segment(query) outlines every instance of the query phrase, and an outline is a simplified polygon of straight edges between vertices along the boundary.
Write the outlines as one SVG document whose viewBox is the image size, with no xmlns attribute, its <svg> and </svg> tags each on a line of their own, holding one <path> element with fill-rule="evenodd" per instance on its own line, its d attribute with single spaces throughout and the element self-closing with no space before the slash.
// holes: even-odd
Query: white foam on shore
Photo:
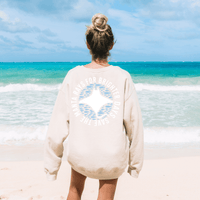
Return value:
<svg viewBox="0 0 200 200">
<path fill-rule="evenodd" d="M 15 143 L 20 142 L 33 141 L 37 140 L 44 141 L 45 139 L 48 127 L 48 126 L 30 127 L 28 127 L 21 125 L 16 126 L 0 125 L 0 144 L 5 144 L 10 142 Z"/>
<path fill-rule="evenodd" d="M 4 86 L 0 86 L 0 93 L 6 92 L 10 92 L 27 91 L 48 91 L 59 90 L 59 89 L 61 86 L 61 84 L 50 85 L 46 84 L 34 84 L 29 83 L 25 84 L 9 84 Z M 147 90 L 148 91 L 200 91 L 200 85 L 189 85 L 191 86 L 183 85 L 180 86 L 176 85 L 172 86 L 158 85 L 148 84 L 140 83 L 136 83 L 135 86 L 136 90 L 139 91 Z"/>
<path fill-rule="evenodd" d="M 147 128 L 144 128 L 144 140 L 146 144 L 170 145 L 177 144 L 182 145 L 189 143 L 200 143 L 200 127 L 151 127 Z M 0 144 L 13 143 L 25 142 L 36 141 L 44 141 L 47 133 L 48 126 L 28 127 L 20 125 L 16 126 L 0 125 Z"/>
<path fill-rule="evenodd" d="M 137 83 L 136 85 L 135 83 L 135 87 L 137 91 L 141 91 L 145 90 L 152 91 L 160 91 L 158 92 L 163 91 L 200 91 L 200 85 L 186 86 L 188 85 L 177 86 L 179 85 L 171 86 L 159 85 L 145 84 L 141 83 Z"/>
<path fill-rule="evenodd" d="M 145 135 L 145 143 L 150 144 L 178 144 L 195 143 L 199 143 L 200 141 L 200 127 L 149 127 L 151 128 L 146 128 L 144 129 Z"/>
<path fill-rule="evenodd" d="M 11 84 L 4 86 L 0 86 L 0 93 L 6 92 L 10 92 L 27 91 L 49 91 L 58 90 L 60 88 L 61 84 L 51 85 L 43 85 L 35 84 L 31 84 L 27 83 L 29 84 Z"/>
</svg>

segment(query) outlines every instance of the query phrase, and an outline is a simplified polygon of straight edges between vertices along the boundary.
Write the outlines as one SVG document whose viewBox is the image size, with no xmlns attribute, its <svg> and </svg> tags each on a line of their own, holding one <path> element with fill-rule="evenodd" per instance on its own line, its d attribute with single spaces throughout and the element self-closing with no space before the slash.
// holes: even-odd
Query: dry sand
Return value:
<svg viewBox="0 0 200 200">
<path fill-rule="evenodd" d="M 200 159 L 199 150 L 195 149 L 191 150 L 184 149 L 164 150 L 156 150 L 146 149 L 145 152 L 146 156 L 143 168 L 138 179 L 135 179 L 125 172 L 119 179 L 115 196 L 115 200 L 200 200 Z M 0 199 L 3 200 L 7 199 L 12 200 L 34 200 L 38 199 L 43 200 L 57 200 L 66 199 L 70 181 L 70 167 L 67 161 L 63 161 L 56 181 L 47 181 L 43 168 L 42 153 L 39 149 L 43 146 L 34 146 L 28 145 L 26 146 L 17 147 L 9 146 L 0 146 L 0 153 L 1 160 L 0 165 Z M 97 199 L 98 191 L 98 180 L 88 178 L 86 181 L 85 190 L 84 189 L 82 200 L 93 200 Z M 165 159 L 161 159 L 161 152 L 166 152 L 162 154 Z M 9 151 L 14 156 L 9 158 Z M 186 153 L 187 157 L 183 156 L 185 151 Z M 183 153 L 178 154 L 178 150 Z M 15 151 L 11 151 L 14 147 Z M 26 153 L 23 149 L 27 149 Z M 170 154 L 172 155 L 170 159 Z"/>
</svg>

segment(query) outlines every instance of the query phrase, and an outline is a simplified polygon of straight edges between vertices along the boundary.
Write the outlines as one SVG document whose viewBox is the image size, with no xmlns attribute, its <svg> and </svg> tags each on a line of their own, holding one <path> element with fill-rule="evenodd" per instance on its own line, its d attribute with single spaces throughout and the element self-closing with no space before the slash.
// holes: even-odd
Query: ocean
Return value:
<svg viewBox="0 0 200 200">
<path fill-rule="evenodd" d="M 152 148 L 163 148 L 167 147 L 174 148 L 185 147 L 200 148 L 200 62 L 113 62 L 112 65 L 119 66 L 128 71 L 131 75 L 136 88 L 142 112 L 144 128 L 144 138 L 146 146 Z M 60 86 L 68 70 L 78 65 L 82 65 L 87 64 L 78 62 L 54 63 L 0 63 L 0 144 L 10 144 L 19 145 L 30 142 L 44 142 L 52 111 L 58 92 Z"/>
</svg>

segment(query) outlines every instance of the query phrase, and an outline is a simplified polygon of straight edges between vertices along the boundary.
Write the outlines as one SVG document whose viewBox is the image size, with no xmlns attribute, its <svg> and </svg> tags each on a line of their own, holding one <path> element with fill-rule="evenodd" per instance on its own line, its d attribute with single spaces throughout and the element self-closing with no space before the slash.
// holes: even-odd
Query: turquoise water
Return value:
<svg viewBox="0 0 200 200">
<path fill-rule="evenodd" d="M 159 144 L 182 145 L 200 142 L 200 62 L 119 62 L 110 64 L 118 66 L 128 71 L 131 75 L 136 88 L 142 112 L 145 131 L 145 143 L 154 145 Z M 83 65 L 87 63 L 77 63 L 0 63 L 0 114 L 0 143 L 4 143 L 9 141 L 34 140 L 44 140 L 49 121 L 58 90 L 68 70 L 78 65 Z"/>
<path fill-rule="evenodd" d="M 122 62 L 115 63 L 110 63 L 110 64 L 118 66 L 128 71 L 134 78 L 134 82 L 137 83 L 143 82 L 144 83 L 150 83 L 154 84 L 158 83 L 162 85 L 172 85 L 178 81 L 182 81 L 182 84 L 196 84 L 200 85 L 200 62 Z M 46 63 L 0 63 L 1 74 L 0 75 L 0 84 L 19 83 L 35 83 L 50 84 L 61 83 L 67 72 L 72 68 L 78 65 L 82 65 L 87 64 L 82 62 L 64 63 Z"/>
</svg>

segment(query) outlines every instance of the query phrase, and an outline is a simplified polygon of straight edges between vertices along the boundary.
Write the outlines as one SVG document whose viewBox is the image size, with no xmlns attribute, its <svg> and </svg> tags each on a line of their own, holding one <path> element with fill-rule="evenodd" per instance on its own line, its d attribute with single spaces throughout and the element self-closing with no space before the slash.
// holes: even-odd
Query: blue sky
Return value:
<svg viewBox="0 0 200 200">
<path fill-rule="evenodd" d="M 43 61 L 51 62 L 80 61 L 90 61 L 91 57 L 85 45 L 85 37 L 86 25 L 90 25 L 92 16 L 96 13 L 103 13 L 109 18 L 108 23 L 112 27 L 116 41 L 116 43 L 111 53 L 111 61 L 200 61 L 200 0 L 103 0 L 101 1 L 81 0 L 0 0 L 0 62 L 39 62 Z"/>
</svg>

